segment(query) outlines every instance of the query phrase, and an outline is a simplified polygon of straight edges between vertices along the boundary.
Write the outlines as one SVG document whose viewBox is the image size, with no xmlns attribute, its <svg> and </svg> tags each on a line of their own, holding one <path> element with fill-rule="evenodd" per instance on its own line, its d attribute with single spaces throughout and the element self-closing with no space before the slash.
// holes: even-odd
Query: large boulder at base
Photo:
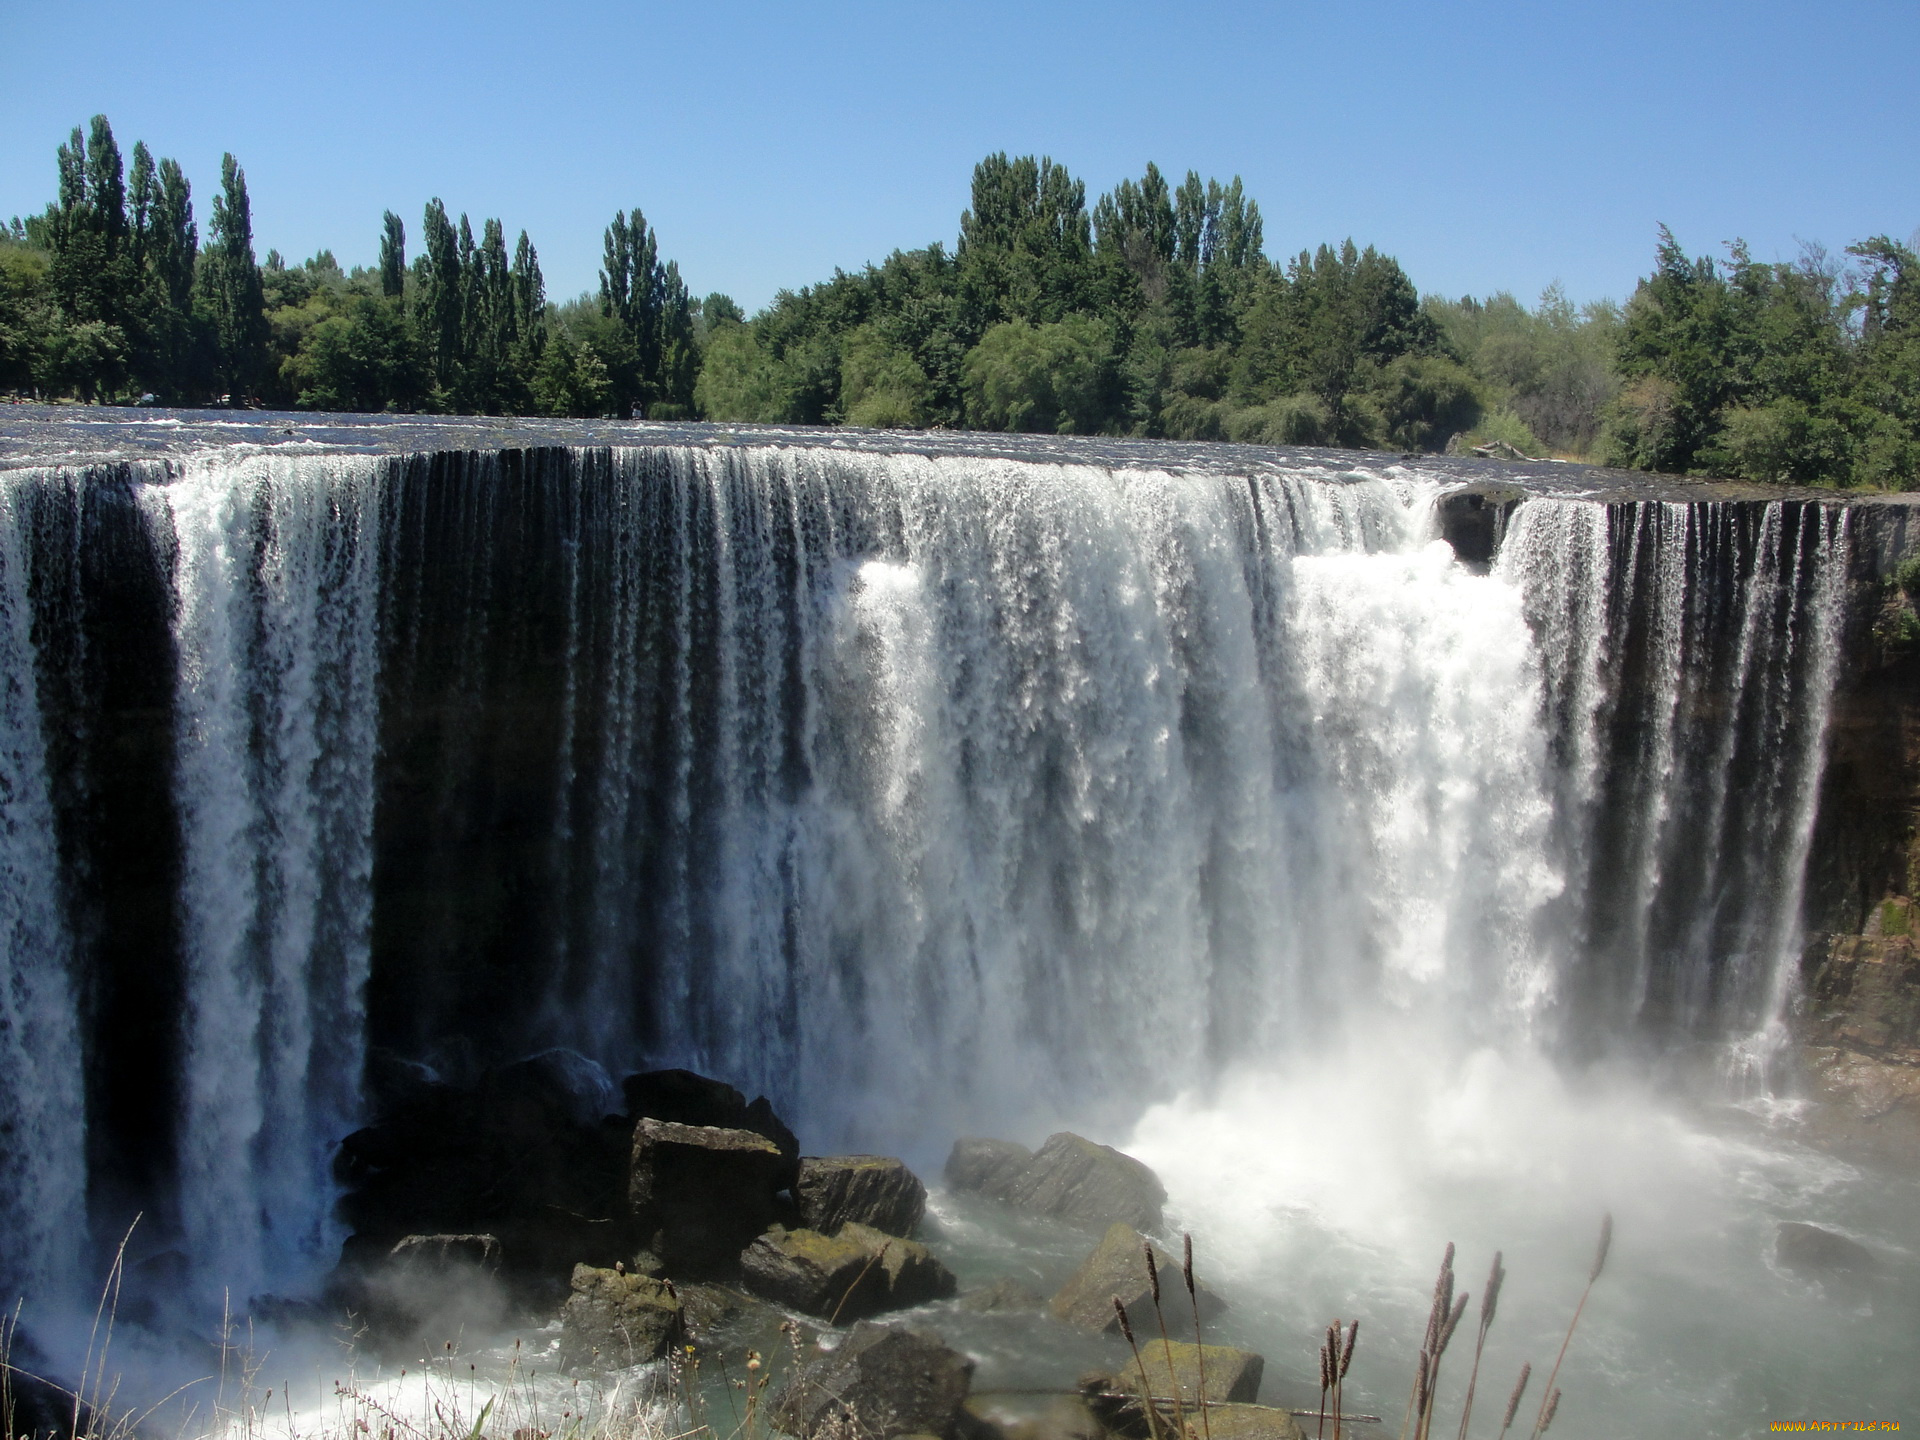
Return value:
<svg viewBox="0 0 1920 1440">
<path fill-rule="evenodd" d="M 605 1109 L 618 1102 L 604 1070 L 569 1051 L 555 1050 L 464 1075 L 458 1084 L 380 1050 L 369 1057 L 368 1076 L 375 1122 L 345 1138 L 335 1156 L 335 1172 L 345 1191 L 337 1209 L 357 1243 L 348 1263 L 384 1256 L 396 1242 L 409 1235 L 486 1233 L 499 1238 L 501 1270 L 515 1287 L 553 1287 L 557 1304 L 572 1264 L 583 1259 L 609 1265 L 629 1251 L 624 1199 L 633 1126 Z"/>
<path fill-rule="evenodd" d="M 946 1183 L 954 1192 L 979 1194 L 1004 1201 L 1009 1187 L 1033 1158 L 1033 1151 L 1014 1142 L 982 1137 L 963 1137 L 955 1142 L 943 1170 Z"/>
<path fill-rule="evenodd" d="M 926 1186 L 898 1159 L 865 1155 L 802 1158 L 792 1192 L 805 1227 L 831 1235 L 845 1222 L 856 1222 L 895 1236 L 910 1237 L 925 1213 Z"/>
<path fill-rule="evenodd" d="M 1801 1222 L 1782 1222 L 1778 1227 L 1775 1258 L 1782 1267 L 1805 1279 L 1815 1280 L 1832 1291 L 1854 1291 L 1870 1285 L 1881 1269 L 1879 1259 L 1867 1248 L 1841 1235 Z"/>
<path fill-rule="evenodd" d="M 682 1332 L 683 1318 L 680 1301 L 665 1282 L 646 1276 L 577 1264 L 571 1278 L 572 1294 L 562 1310 L 561 1362 L 565 1367 L 598 1370 L 619 1369 L 659 1359 Z"/>
<path fill-rule="evenodd" d="M 1013 1206 L 1038 1213 L 1089 1224 L 1124 1223 L 1144 1232 L 1161 1228 L 1166 1193 L 1154 1171 L 1122 1152 L 1064 1131 L 1050 1137 L 1015 1178 L 1008 1182 L 1003 1198 Z"/>
<path fill-rule="evenodd" d="M 746 1130 L 772 1139 L 783 1155 L 795 1159 L 800 1151 L 794 1133 L 778 1118 L 765 1096 L 749 1102 L 735 1087 L 681 1068 L 632 1074 L 621 1083 L 629 1114 L 634 1119 L 651 1118 L 685 1125 Z"/>
<path fill-rule="evenodd" d="M 1111 1303 L 1117 1297 L 1125 1305 L 1137 1336 L 1158 1335 L 1145 1259 L 1147 1241 L 1134 1229 L 1117 1221 L 1050 1303 L 1051 1313 L 1062 1321 L 1096 1333 L 1119 1333 L 1119 1324 Z M 1169 1333 L 1191 1335 L 1194 1303 L 1189 1301 L 1178 1263 L 1157 1247 L 1153 1250 L 1162 1285 L 1162 1311 Z M 1198 1284 L 1196 1300 L 1203 1325 L 1226 1308 L 1224 1302 L 1203 1284 Z"/>
<path fill-rule="evenodd" d="M 944 1440 L 962 1440 L 976 1433 L 981 1423 L 965 1411 L 974 1362 L 936 1339 L 902 1328 L 862 1322 L 831 1352 L 796 1371 L 774 1400 L 773 1423 L 778 1429 L 801 1440 L 812 1440 L 827 1429 L 863 1440 L 888 1440 L 907 1435 L 929 1435 Z"/>
<path fill-rule="evenodd" d="M 1012 1142 L 974 1137 L 957 1140 L 943 1171 L 948 1184 L 955 1192 L 980 1194 L 1021 1209 L 1091 1225 L 1121 1222 L 1142 1230 L 1156 1230 L 1162 1225 L 1165 1190 L 1152 1170 L 1132 1157 L 1067 1131 L 1052 1135 L 1036 1153 Z"/>
<path fill-rule="evenodd" d="M 670 1274 L 697 1276 L 729 1269 L 741 1250 L 773 1221 L 778 1211 L 778 1193 L 791 1182 L 794 1166 L 771 1139 L 751 1131 L 688 1125 L 645 1118 L 635 1126 L 629 1173 L 628 1201 L 634 1230 L 641 1246 L 662 1262 Z"/>
<path fill-rule="evenodd" d="M 923 1303 L 955 1293 L 955 1277 L 922 1245 L 849 1222 L 831 1237 L 812 1230 L 775 1227 L 755 1239 L 740 1255 L 740 1268 L 745 1287 L 759 1298 L 831 1321 L 847 1321 Z"/>
</svg>

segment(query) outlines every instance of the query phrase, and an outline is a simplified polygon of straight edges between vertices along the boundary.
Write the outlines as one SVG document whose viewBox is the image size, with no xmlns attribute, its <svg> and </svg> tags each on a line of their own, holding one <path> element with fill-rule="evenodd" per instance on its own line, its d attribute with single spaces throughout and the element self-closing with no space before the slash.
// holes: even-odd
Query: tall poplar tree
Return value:
<svg viewBox="0 0 1920 1440">
<path fill-rule="evenodd" d="M 379 254 L 379 268 L 382 294 L 390 298 L 398 298 L 404 294 L 405 262 L 405 231 L 401 218 L 389 209 L 384 216 L 384 225 Z"/>
<path fill-rule="evenodd" d="M 424 254 L 416 264 L 418 283 L 415 305 L 420 331 L 426 342 L 434 385 L 443 396 L 450 396 L 458 384 L 463 354 L 463 291 L 461 247 L 442 200 L 435 198 L 426 207 L 423 223 Z"/>
<path fill-rule="evenodd" d="M 200 299 L 211 324 L 214 374 L 218 388 L 230 395 L 230 403 L 241 404 L 254 396 L 265 369 L 268 328 L 265 316 L 262 278 L 254 253 L 249 199 L 243 171 L 230 152 L 223 156 L 221 193 L 214 198 L 207 252 L 200 276 Z"/>
</svg>

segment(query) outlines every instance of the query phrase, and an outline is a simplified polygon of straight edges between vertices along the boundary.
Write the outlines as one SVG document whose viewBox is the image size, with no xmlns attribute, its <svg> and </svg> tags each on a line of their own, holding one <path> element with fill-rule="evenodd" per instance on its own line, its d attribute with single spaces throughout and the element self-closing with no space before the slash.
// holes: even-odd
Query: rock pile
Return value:
<svg viewBox="0 0 1920 1440">
<path fill-rule="evenodd" d="M 463 1298 L 486 1290 L 488 1312 L 503 1309 L 509 1293 L 538 1308 L 563 1298 L 565 1358 L 576 1366 L 618 1366 L 652 1359 L 695 1325 L 689 1312 L 697 1292 L 712 1300 L 711 1281 L 734 1285 L 777 1305 L 841 1323 L 951 1295 L 955 1278 L 912 1235 L 925 1212 L 926 1188 L 899 1159 L 865 1155 L 806 1157 L 769 1102 L 689 1071 L 665 1070 L 629 1076 L 620 1087 L 626 1113 L 604 1114 L 615 1092 L 602 1075 L 566 1052 L 555 1051 L 484 1073 L 473 1084 L 454 1086 L 415 1067 L 385 1066 L 379 1120 L 343 1141 L 335 1170 L 348 1189 L 340 1211 L 354 1228 L 334 1275 L 333 1296 L 395 1340 L 424 1329 Z"/>
</svg>

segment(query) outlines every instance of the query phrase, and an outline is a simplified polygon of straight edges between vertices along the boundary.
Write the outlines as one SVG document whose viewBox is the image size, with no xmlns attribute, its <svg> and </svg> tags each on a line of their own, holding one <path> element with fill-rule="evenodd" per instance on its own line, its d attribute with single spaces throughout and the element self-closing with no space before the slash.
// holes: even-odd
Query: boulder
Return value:
<svg viewBox="0 0 1920 1440">
<path fill-rule="evenodd" d="M 1145 1254 L 1147 1242 L 1135 1229 L 1117 1222 L 1109 1227 L 1103 1239 L 1050 1302 L 1051 1313 L 1062 1321 L 1096 1333 L 1119 1333 L 1119 1327 L 1112 1303 L 1117 1296 L 1125 1306 L 1141 1343 L 1149 1336 L 1159 1336 L 1159 1323 L 1155 1318 Z M 1162 1286 L 1162 1313 L 1170 1334 L 1191 1335 L 1194 1303 L 1189 1301 L 1178 1263 L 1156 1246 L 1153 1251 Z M 1198 1285 L 1196 1300 L 1203 1325 L 1226 1308 L 1224 1302 L 1204 1285 Z"/>
<path fill-rule="evenodd" d="M 899 1237 L 910 1237 L 924 1214 L 927 1189 L 899 1159 L 864 1155 L 801 1158 L 793 1193 L 804 1226 L 831 1235 L 845 1222 L 856 1222 Z"/>
<path fill-rule="evenodd" d="M 753 1240 L 740 1256 L 741 1281 L 751 1294 L 788 1308 L 827 1319 L 850 1310 L 855 1316 L 874 1312 L 863 1307 L 853 1294 L 875 1260 L 854 1238 L 831 1237 L 810 1229 L 788 1229 L 776 1226 Z"/>
<path fill-rule="evenodd" d="M 668 1283 L 651 1277 L 577 1264 L 571 1278 L 572 1294 L 562 1310 L 561 1362 L 565 1367 L 598 1370 L 619 1369 L 659 1359 L 683 1331 L 682 1306 Z"/>
<path fill-rule="evenodd" d="M 751 1131 L 691 1125 L 645 1118 L 635 1126 L 629 1172 L 628 1203 L 638 1242 L 674 1275 L 700 1276 L 729 1269 L 743 1248 L 772 1223 L 778 1212 L 777 1196 L 793 1179 L 794 1164 L 771 1139 Z"/>
<path fill-rule="evenodd" d="M 1805 1279 L 1814 1280 L 1831 1290 L 1846 1292 L 1860 1290 L 1871 1284 L 1881 1268 L 1879 1259 L 1867 1248 L 1841 1235 L 1801 1222 L 1782 1222 L 1777 1228 L 1776 1259 L 1782 1267 Z"/>
<path fill-rule="evenodd" d="M 848 1221 L 839 1229 L 838 1238 L 855 1240 L 877 1259 L 873 1274 L 884 1276 L 886 1309 L 899 1309 L 953 1296 L 957 1291 L 957 1279 L 923 1244 L 886 1233 L 865 1225 Z"/>
<path fill-rule="evenodd" d="M 831 1321 L 852 1320 L 921 1303 L 955 1293 L 955 1278 L 923 1245 L 850 1222 L 831 1237 L 812 1230 L 775 1227 L 755 1239 L 740 1256 L 741 1275 L 749 1292 L 771 1302 Z"/>
<path fill-rule="evenodd" d="M 936 1339 L 902 1328 L 861 1322 L 835 1350 L 799 1369 L 776 1396 L 773 1412 L 774 1427 L 801 1440 L 811 1440 L 827 1431 L 868 1440 L 890 1440 L 905 1435 L 928 1435 L 943 1440 L 961 1440 L 977 1432 L 980 1423 L 965 1411 L 974 1362 Z"/>
<path fill-rule="evenodd" d="M 749 1102 L 735 1087 L 681 1068 L 632 1074 L 621 1083 L 629 1115 L 635 1120 L 650 1118 L 686 1125 L 746 1130 L 772 1139 L 783 1155 L 796 1159 L 800 1150 L 792 1131 L 778 1118 L 765 1096 Z"/>
<path fill-rule="evenodd" d="M 1204 1372 L 1204 1397 L 1208 1404 L 1250 1404 L 1257 1403 L 1265 1362 L 1260 1354 L 1229 1347 L 1172 1342 L 1164 1344 L 1157 1338 L 1157 1324 L 1151 1340 L 1145 1331 L 1136 1331 L 1140 1347 L 1139 1365 L 1128 1365 L 1113 1376 L 1113 1388 L 1138 1393 L 1142 1369 L 1154 1400 L 1176 1401 L 1190 1410 L 1203 1395 L 1201 1377 Z"/>
<path fill-rule="evenodd" d="M 948 1186 L 957 1193 L 975 1193 L 1004 1201 L 1009 1186 L 1033 1158 L 1033 1153 L 1026 1147 L 1013 1142 L 981 1137 L 964 1137 L 955 1142 L 944 1167 L 944 1177 Z"/>
<path fill-rule="evenodd" d="M 532 1282 L 564 1293 L 565 1277 L 576 1260 L 610 1264 L 631 1251 L 624 1202 L 632 1124 L 604 1113 L 614 1093 L 602 1070 L 571 1052 L 554 1050 L 484 1071 L 457 1085 L 382 1052 L 369 1057 L 369 1082 L 376 1108 L 374 1123 L 346 1137 L 335 1156 L 335 1173 L 345 1189 L 338 1212 L 353 1232 L 353 1245 L 343 1253 L 343 1270 L 380 1258 L 409 1235 L 488 1233 L 499 1240 L 501 1268 L 517 1287 Z"/>
<path fill-rule="evenodd" d="M 1138 1230 L 1157 1230 L 1162 1226 L 1165 1191 L 1153 1170 L 1122 1152 L 1067 1132 L 1052 1135 L 1015 1178 L 1007 1183 L 1003 1198 L 1017 1208 L 1088 1224 L 1124 1223 Z"/>
</svg>

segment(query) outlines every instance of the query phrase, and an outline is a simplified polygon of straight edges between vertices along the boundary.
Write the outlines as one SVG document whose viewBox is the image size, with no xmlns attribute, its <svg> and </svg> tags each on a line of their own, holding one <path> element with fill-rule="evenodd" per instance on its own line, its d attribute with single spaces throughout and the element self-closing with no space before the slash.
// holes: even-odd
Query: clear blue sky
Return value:
<svg viewBox="0 0 1920 1440">
<path fill-rule="evenodd" d="M 990 151 L 1051 153 L 1097 194 L 1155 159 L 1165 171 L 1242 176 L 1264 210 L 1269 255 L 1349 236 L 1397 255 L 1423 291 L 1534 294 L 1558 277 L 1576 300 L 1629 294 L 1665 220 L 1691 251 L 1744 235 L 1763 259 L 1920 227 L 1920 0 L 1575 3 L 1065 4 L 1048 0 L 812 5 L 713 0 L 684 5 L 557 3 L 138 4 L 115 0 L 69 5 L 0 0 L 0 217 L 41 208 L 54 192 L 53 150 L 74 124 L 104 110 L 126 152 L 138 138 L 187 167 L 203 229 L 223 149 L 235 151 L 250 178 L 257 243 L 298 259 L 327 246 L 346 264 L 372 263 L 382 211 L 396 209 L 415 238 L 426 199 L 531 232 L 555 297 L 593 286 L 603 228 L 615 209 L 640 205 L 697 294 L 724 289 L 752 310 L 787 288 L 955 233 L 973 162 Z"/>
</svg>

